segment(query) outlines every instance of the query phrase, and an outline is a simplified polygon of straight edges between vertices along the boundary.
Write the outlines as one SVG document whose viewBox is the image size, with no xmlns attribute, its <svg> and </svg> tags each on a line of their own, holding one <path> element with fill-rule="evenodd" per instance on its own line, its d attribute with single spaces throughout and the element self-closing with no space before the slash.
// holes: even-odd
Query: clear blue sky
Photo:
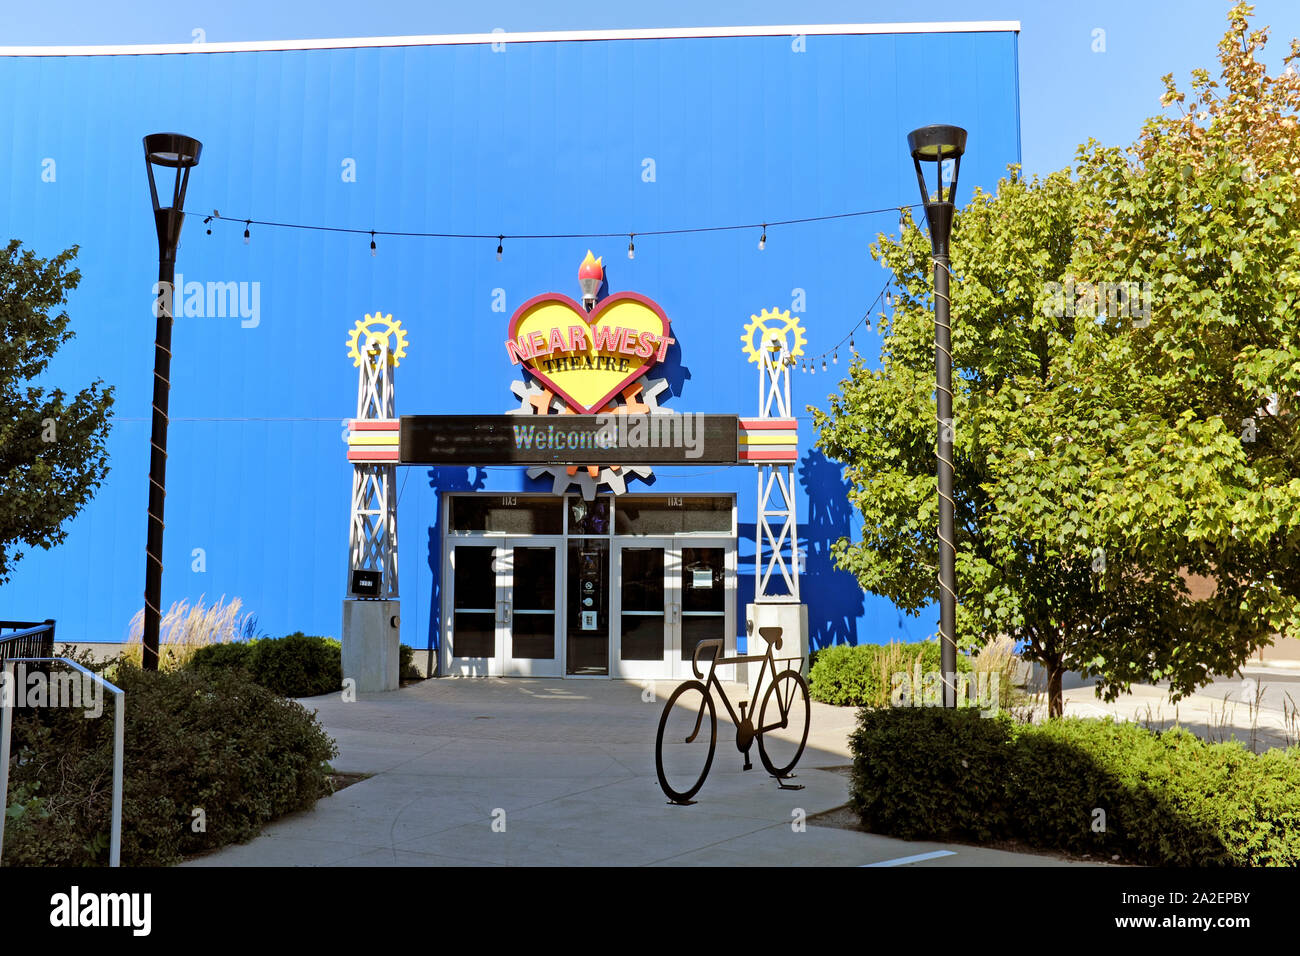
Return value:
<svg viewBox="0 0 1300 956">
<path fill-rule="evenodd" d="M 692 0 L 597 4 L 586 0 L 482 0 L 472 3 L 419 0 L 228 0 L 177 4 L 174 0 L 137 0 L 121 5 L 94 0 L 24 4 L 9 0 L 0 29 L 0 45 L 190 42 L 197 28 L 211 41 L 487 32 L 498 26 L 508 31 L 730 25 L 975 20 L 1020 20 L 1022 27 L 1020 46 L 1023 158 L 1026 172 L 1047 172 L 1069 163 L 1076 145 L 1091 136 L 1111 145 L 1133 141 L 1144 118 L 1159 111 L 1160 76 L 1172 71 L 1184 87 L 1193 67 L 1213 68 L 1217 41 L 1226 23 L 1227 0 L 1098 0 L 1089 4 L 1054 0 L 938 0 L 931 2 L 819 0 L 754 0 L 702 3 Z M 1292 36 L 1300 36 L 1300 4 L 1293 0 L 1261 0 L 1256 5 L 1256 23 L 1272 25 L 1269 62 L 1275 69 Z M 1105 52 L 1093 52 L 1093 30 L 1105 30 Z"/>
</svg>

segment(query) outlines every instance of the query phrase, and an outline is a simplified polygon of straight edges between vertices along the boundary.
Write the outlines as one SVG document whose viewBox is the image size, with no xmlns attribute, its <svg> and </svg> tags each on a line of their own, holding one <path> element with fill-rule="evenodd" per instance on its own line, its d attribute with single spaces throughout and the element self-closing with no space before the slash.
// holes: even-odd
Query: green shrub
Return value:
<svg viewBox="0 0 1300 956">
<path fill-rule="evenodd" d="M 220 670 L 236 670 L 251 674 L 253 650 L 256 640 L 212 644 L 201 647 L 193 653 L 186 666 L 192 669 L 201 671 Z"/>
<path fill-rule="evenodd" d="M 183 857 L 251 838 L 268 820 L 309 806 L 331 790 L 328 763 L 338 752 L 310 712 L 229 670 L 146 672 L 123 664 L 116 669 L 115 682 L 126 692 L 122 864 L 127 865 L 168 865 Z M 50 708 L 15 710 L 4 853 L 4 865 L 75 866 L 102 865 L 108 862 L 112 781 L 113 735 L 112 699 L 106 698 L 104 715 L 88 719 L 80 709 Z M 201 810 L 205 829 L 195 833 L 196 810 Z"/>
<path fill-rule="evenodd" d="M 260 640 L 254 643 L 251 664 L 252 677 L 259 684 L 285 697 L 306 697 L 339 691 L 342 685 L 341 643 L 333 638 L 310 636 L 297 632 L 283 638 Z"/>
<path fill-rule="evenodd" d="M 1181 728 L 1156 734 L 1134 723 L 1076 719 L 1053 720 L 1041 725 L 1018 725 L 1005 716 L 981 718 L 977 711 L 906 707 L 862 710 L 851 743 L 854 760 L 850 802 L 868 829 L 909 839 L 1016 840 L 1035 847 L 1104 856 L 1118 854 L 1128 862 L 1165 866 L 1300 865 L 1300 748 L 1254 755 L 1238 743 L 1208 744 Z"/>
<path fill-rule="evenodd" d="M 339 691 L 342 685 L 341 644 L 333 638 L 309 636 L 297 632 L 282 638 L 266 638 L 243 642 L 210 645 L 196 651 L 187 666 L 199 672 L 232 671 L 243 674 L 269 690 L 286 697 L 306 697 Z"/>
<path fill-rule="evenodd" d="M 940 672 L 940 646 L 938 641 L 931 640 L 907 644 L 893 643 L 882 645 L 834 645 L 815 652 L 810 656 L 809 687 L 810 696 L 815 700 L 835 705 L 884 707 L 889 706 L 893 675 L 901 672 L 914 673 L 919 661 L 921 674 Z M 957 658 L 958 672 L 968 673 L 972 670 L 970 659 L 960 653 Z"/>
<path fill-rule="evenodd" d="M 400 651 L 399 680 L 405 681 L 423 679 L 421 674 L 414 662 L 414 649 L 407 645 L 401 644 Z"/>
</svg>

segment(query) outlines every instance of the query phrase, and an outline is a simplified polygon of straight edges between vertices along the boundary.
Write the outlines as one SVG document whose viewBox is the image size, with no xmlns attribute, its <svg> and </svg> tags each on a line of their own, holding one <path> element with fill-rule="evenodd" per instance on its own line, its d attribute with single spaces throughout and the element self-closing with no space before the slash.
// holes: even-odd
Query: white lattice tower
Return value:
<svg viewBox="0 0 1300 956">
<path fill-rule="evenodd" d="M 758 450 L 750 459 L 756 461 L 758 478 L 758 509 L 756 527 L 755 576 L 755 603 L 790 603 L 800 601 L 799 575 L 797 556 L 798 545 L 794 475 L 795 422 L 791 411 L 790 356 L 783 344 L 761 350 L 758 368 L 759 416 L 742 424 L 747 434 L 764 436 L 767 461 Z M 790 450 L 783 455 L 778 440 L 785 435 Z M 785 593 L 772 593 L 778 583 L 785 586 Z"/>
<path fill-rule="evenodd" d="M 351 594 L 351 570 L 376 570 L 381 572 L 380 598 L 394 599 L 398 598 L 397 493 L 395 479 L 396 463 L 355 462 L 351 502 L 349 579 L 347 587 Z M 363 432 L 368 424 L 382 428 L 395 425 L 394 378 L 387 336 L 370 336 L 361 352 L 362 360 L 359 371 L 357 411 L 352 427 L 354 432 Z"/>
</svg>

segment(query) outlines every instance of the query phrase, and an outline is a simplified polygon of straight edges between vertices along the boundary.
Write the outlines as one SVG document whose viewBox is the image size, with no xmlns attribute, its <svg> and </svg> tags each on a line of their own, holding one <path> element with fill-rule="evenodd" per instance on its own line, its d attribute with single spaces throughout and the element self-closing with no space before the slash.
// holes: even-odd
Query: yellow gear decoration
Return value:
<svg viewBox="0 0 1300 956">
<path fill-rule="evenodd" d="M 393 320 L 391 314 L 386 316 L 377 311 L 374 315 L 367 313 L 363 320 L 358 320 L 348 336 L 348 354 L 353 360 L 354 366 L 360 367 L 363 359 L 361 349 L 363 344 L 367 344 L 373 339 L 383 338 L 388 346 L 390 364 L 395 367 L 406 354 L 407 337 L 398 320 Z"/>
<path fill-rule="evenodd" d="M 759 315 L 751 315 L 751 321 L 745 325 L 745 333 L 740 337 L 744 345 L 742 351 L 748 355 L 751 363 L 759 363 L 762 350 L 785 350 L 791 359 L 804 354 L 803 347 L 806 343 L 806 336 L 797 316 L 792 318 L 789 310 L 763 309 Z M 794 333 L 793 344 L 789 339 L 790 332 Z"/>
</svg>

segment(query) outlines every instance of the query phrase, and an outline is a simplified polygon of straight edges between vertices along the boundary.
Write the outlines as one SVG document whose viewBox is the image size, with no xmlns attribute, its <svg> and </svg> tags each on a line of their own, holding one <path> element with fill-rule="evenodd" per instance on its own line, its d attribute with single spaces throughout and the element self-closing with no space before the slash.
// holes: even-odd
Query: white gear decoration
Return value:
<svg viewBox="0 0 1300 956">
<path fill-rule="evenodd" d="M 530 467 L 526 474 L 532 480 L 549 474 L 553 479 L 553 494 L 562 495 L 574 484 L 585 500 L 593 500 L 602 486 L 606 486 L 614 494 L 624 494 L 627 478 L 634 475 L 645 480 L 653 476 L 653 469 L 648 465 L 602 466 L 597 478 L 581 466 L 571 475 L 567 466 L 538 466 Z M 515 380 L 511 382 L 511 390 L 520 402 L 519 406 L 507 410 L 506 414 L 519 415 L 540 414 L 534 400 L 548 392 L 529 376 L 526 381 Z M 666 378 L 652 379 L 642 375 L 626 386 L 641 385 L 641 403 L 649 407 L 649 414 L 664 415 L 676 413 L 659 405 L 658 396 L 670 387 Z M 547 414 L 561 414 L 568 408 L 562 399 L 552 393 Z"/>
</svg>

